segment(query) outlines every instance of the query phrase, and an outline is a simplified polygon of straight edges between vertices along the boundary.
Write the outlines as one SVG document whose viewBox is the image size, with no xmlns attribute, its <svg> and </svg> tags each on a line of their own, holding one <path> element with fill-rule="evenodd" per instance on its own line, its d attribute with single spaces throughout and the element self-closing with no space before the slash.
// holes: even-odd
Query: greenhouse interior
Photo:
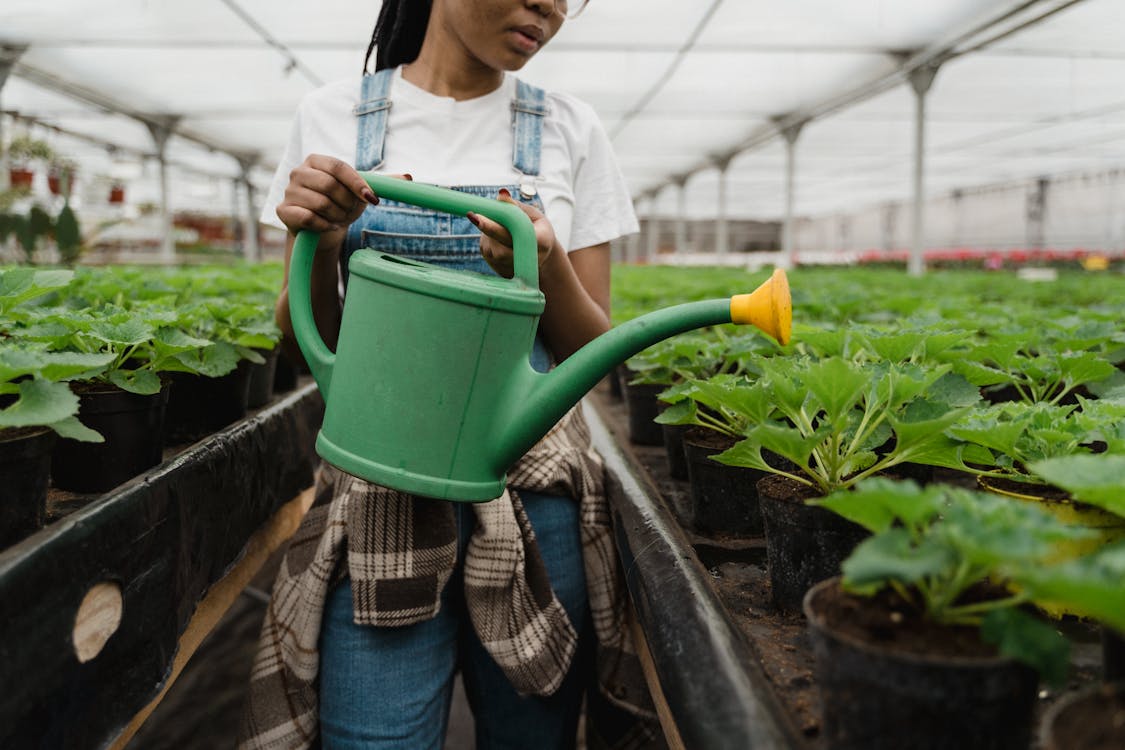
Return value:
<svg viewBox="0 0 1125 750">
<path fill-rule="evenodd" d="M 446 748 L 857 750 L 1121 750 L 1125 743 L 1125 5 L 1119 0 L 699 0 L 331 0 L 321 3 L 5 0 L 0 8 L 0 668 L 0 748 Z"/>
</svg>

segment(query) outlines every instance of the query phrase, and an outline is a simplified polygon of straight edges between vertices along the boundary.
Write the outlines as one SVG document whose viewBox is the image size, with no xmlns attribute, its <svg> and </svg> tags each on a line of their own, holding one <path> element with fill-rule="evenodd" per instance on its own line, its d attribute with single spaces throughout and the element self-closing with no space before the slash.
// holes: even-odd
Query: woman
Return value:
<svg viewBox="0 0 1125 750">
<path fill-rule="evenodd" d="M 319 739 L 324 748 L 441 748 L 454 676 L 460 669 L 476 722 L 478 748 L 571 748 L 596 644 L 600 683 L 617 704 L 643 716 L 647 697 L 635 681 L 598 463 L 579 413 L 573 412 L 509 471 L 509 493 L 487 504 L 455 504 L 406 496 L 324 467 L 318 477 L 315 503 L 293 540 L 278 577 L 263 631 L 243 729 L 243 747 L 310 747 Z M 531 360 L 542 371 L 609 329 L 609 241 L 637 230 L 629 197 L 604 132 L 591 109 L 570 97 L 541 91 L 508 75 L 529 61 L 585 2 L 555 0 L 386 0 L 367 53 L 376 52 L 375 74 L 326 86 L 309 95 L 299 109 L 290 142 L 267 202 L 289 233 L 287 256 L 300 229 L 320 232 L 312 279 L 314 317 L 326 343 L 335 346 L 350 254 L 363 246 L 457 268 L 512 276 L 510 235 L 495 222 L 474 214 L 462 219 L 377 198 L 357 171 L 385 172 L 518 204 L 535 225 L 545 309 Z M 281 292 L 276 319 L 291 343 L 287 293 Z"/>
</svg>

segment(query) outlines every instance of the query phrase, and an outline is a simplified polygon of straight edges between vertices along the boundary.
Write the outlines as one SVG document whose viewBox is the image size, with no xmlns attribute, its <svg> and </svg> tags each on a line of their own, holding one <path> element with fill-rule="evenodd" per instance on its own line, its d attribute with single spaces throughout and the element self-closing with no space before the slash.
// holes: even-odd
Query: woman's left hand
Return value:
<svg viewBox="0 0 1125 750">
<path fill-rule="evenodd" d="M 502 277 L 511 278 L 514 274 L 514 258 L 511 235 L 502 225 L 480 214 L 469 212 L 466 217 L 482 232 L 480 246 L 482 256 L 493 270 Z M 515 201 L 507 190 L 501 188 L 498 199 L 517 206 L 531 219 L 538 245 L 538 262 L 541 267 L 558 243 L 552 226 L 544 214 L 533 206 Z"/>
</svg>

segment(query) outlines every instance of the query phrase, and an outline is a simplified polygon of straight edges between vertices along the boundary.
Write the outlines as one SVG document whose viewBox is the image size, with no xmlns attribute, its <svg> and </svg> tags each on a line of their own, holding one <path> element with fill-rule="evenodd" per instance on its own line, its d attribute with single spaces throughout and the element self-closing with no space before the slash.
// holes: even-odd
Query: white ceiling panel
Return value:
<svg viewBox="0 0 1125 750">
<path fill-rule="evenodd" d="M 614 141 L 627 182 L 639 198 L 659 189 L 656 201 L 641 200 L 642 211 L 678 212 L 677 181 L 688 175 L 685 204 L 691 217 L 716 215 L 719 176 L 714 158 L 735 154 L 726 176 L 729 209 L 737 217 L 777 219 L 783 211 L 785 148 L 770 119 L 778 115 L 815 113 L 796 141 L 797 209 L 802 214 L 860 209 L 872 202 L 904 201 L 910 193 L 915 101 L 911 90 L 893 71 L 910 54 L 946 42 L 967 53 L 942 65 L 927 101 L 927 189 L 936 192 L 1063 172 L 1125 168 L 1125 3 L 1120 0 L 927 0 L 706 0 L 665 4 L 644 0 L 593 0 L 584 15 L 566 25 L 550 46 L 520 73 L 531 82 L 578 96 L 595 108 Z M 202 0 L 182 4 L 155 0 L 4 0 L 0 5 L 0 44 L 30 44 L 0 95 L 6 133 L 30 125 L 88 168 L 124 174 L 124 161 L 156 148 L 143 123 L 105 110 L 106 103 L 144 115 L 177 117 L 186 137 L 172 137 L 168 148 L 180 181 L 200 180 L 201 187 L 182 186 L 184 196 L 211 195 L 210 180 L 228 181 L 240 171 L 229 151 L 262 156 L 252 179 L 262 185 L 284 146 L 294 106 L 316 83 L 358 74 L 380 3 L 366 0 Z M 1020 9 L 1012 18 L 982 32 L 981 23 Z M 132 171 L 153 180 L 151 165 Z M 1043 21 L 1022 27 L 1035 14 L 1047 14 Z M 106 141 L 122 147 L 116 155 L 107 152 Z"/>
</svg>

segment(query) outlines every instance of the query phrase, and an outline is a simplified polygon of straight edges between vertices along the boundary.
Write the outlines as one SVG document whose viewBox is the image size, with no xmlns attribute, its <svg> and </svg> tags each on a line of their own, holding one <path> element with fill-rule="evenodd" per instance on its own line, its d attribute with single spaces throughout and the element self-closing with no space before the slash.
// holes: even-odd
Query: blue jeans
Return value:
<svg viewBox="0 0 1125 750">
<path fill-rule="evenodd" d="M 569 673 L 556 693 L 547 697 L 519 696 L 475 635 L 464 600 L 463 571 L 460 561 L 441 597 L 442 607 L 433 619 L 400 628 L 362 626 L 353 623 L 351 585 L 346 581 L 330 592 L 323 619 L 319 647 L 321 655 L 319 692 L 321 737 L 324 750 L 441 750 L 444 741 L 455 673 L 460 668 L 476 727 L 477 750 L 508 748 L 512 750 L 550 750 L 574 747 L 583 693 L 592 663 L 593 632 L 589 617 L 577 503 L 569 498 L 521 492 L 521 498 L 533 527 L 555 593 L 579 633 L 579 647 Z M 458 561 L 462 559 L 476 519 L 468 504 L 454 504 L 458 530 Z"/>
</svg>

